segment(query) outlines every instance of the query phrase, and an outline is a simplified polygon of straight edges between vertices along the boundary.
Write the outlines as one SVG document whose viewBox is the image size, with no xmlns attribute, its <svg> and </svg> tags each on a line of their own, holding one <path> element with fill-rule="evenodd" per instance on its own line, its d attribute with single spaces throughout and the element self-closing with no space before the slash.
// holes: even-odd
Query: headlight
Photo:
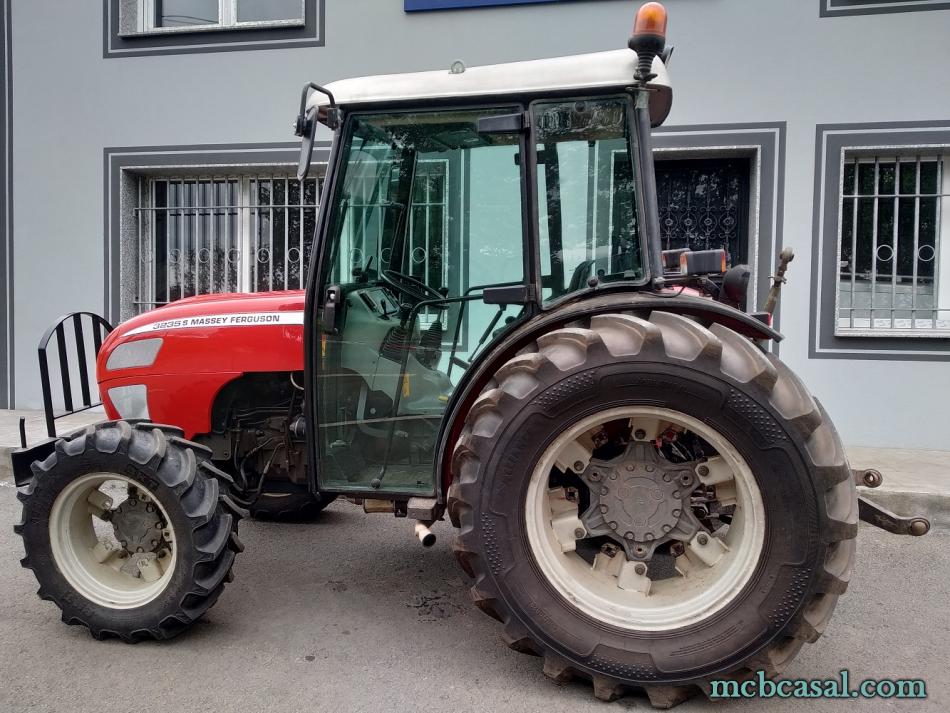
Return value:
<svg viewBox="0 0 950 713">
<path fill-rule="evenodd" d="M 131 385 L 110 388 L 108 391 L 109 397 L 120 417 L 124 419 L 149 419 L 147 399 L 147 390 L 145 385 Z"/>
<path fill-rule="evenodd" d="M 106 369 L 110 371 L 134 367 L 143 367 L 152 366 L 163 343 L 163 338 L 151 338 L 128 342 L 121 344 L 112 351 L 107 360 Z"/>
</svg>

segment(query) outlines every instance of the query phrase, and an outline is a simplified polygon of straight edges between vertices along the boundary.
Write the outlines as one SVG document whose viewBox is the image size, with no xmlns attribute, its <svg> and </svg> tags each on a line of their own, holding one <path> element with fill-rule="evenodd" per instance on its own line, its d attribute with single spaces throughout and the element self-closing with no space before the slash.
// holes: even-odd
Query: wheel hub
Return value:
<svg viewBox="0 0 950 713">
<path fill-rule="evenodd" d="M 140 553 L 155 552 L 161 543 L 163 526 L 160 515 L 154 505 L 130 494 L 129 498 L 112 511 L 110 519 L 113 527 L 115 536 L 124 549 L 131 553 Z"/>
<path fill-rule="evenodd" d="M 593 459 L 580 476 L 590 490 L 590 506 L 580 518 L 590 536 L 607 535 L 623 546 L 629 559 L 649 560 L 658 545 L 674 539 L 688 541 L 700 527 L 690 507 L 690 494 L 696 483 L 690 464 L 674 464 L 665 459 L 649 441 L 633 441 L 621 456 L 609 461 Z"/>
</svg>

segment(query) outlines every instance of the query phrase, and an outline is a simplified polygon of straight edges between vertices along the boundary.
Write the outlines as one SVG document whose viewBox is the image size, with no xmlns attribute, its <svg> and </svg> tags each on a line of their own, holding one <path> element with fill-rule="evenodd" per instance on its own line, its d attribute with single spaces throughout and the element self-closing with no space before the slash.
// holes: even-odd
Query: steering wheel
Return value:
<svg viewBox="0 0 950 713">
<path fill-rule="evenodd" d="M 445 295 L 418 279 L 394 270 L 387 269 L 380 272 L 380 279 L 398 293 L 404 294 L 416 303 L 426 300 L 443 300 Z"/>
</svg>

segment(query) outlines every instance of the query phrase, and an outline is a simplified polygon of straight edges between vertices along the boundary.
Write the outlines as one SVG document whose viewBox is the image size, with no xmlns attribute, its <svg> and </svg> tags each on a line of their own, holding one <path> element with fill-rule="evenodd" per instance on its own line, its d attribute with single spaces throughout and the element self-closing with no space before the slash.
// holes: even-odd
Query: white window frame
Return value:
<svg viewBox="0 0 950 713">
<path fill-rule="evenodd" d="M 838 192 L 837 263 L 835 290 L 834 335 L 850 337 L 950 338 L 950 146 L 905 147 L 901 146 L 850 146 L 842 150 Z M 922 194 L 925 198 L 936 197 L 936 219 L 933 255 L 933 305 L 931 309 L 916 306 L 916 301 L 908 308 L 894 308 L 896 284 L 892 279 L 891 306 L 874 306 L 877 258 L 872 260 L 870 305 L 866 308 L 854 307 L 854 291 L 852 287 L 851 308 L 842 306 L 842 266 L 845 200 L 855 200 L 851 209 L 856 213 L 858 199 L 875 199 L 875 216 L 880 201 L 914 197 L 918 209 Z M 845 194 L 846 167 L 850 165 L 892 163 L 909 164 L 938 162 L 937 175 L 937 193 L 923 195 L 918 181 L 914 194 L 901 194 L 899 190 L 899 168 L 895 176 L 895 194 L 880 194 L 876 177 L 874 194 L 859 194 L 857 169 L 855 173 L 855 188 L 853 193 Z M 894 214 L 895 235 L 877 236 L 876 216 L 874 222 L 877 249 L 892 247 L 896 239 L 898 215 Z M 911 319 L 895 317 L 894 312 L 911 312 Z M 854 317 L 854 311 L 869 312 L 869 317 Z M 916 264 L 911 290 L 916 290 Z M 889 311 L 892 315 L 887 318 L 876 316 Z M 932 313 L 929 319 L 920 316 L 925 312 Z M 852 216 L 853 232 L 858 229 Z M 849 317 L 842 315 L 850 309 Z"/>
<path fill-rule="evenodd" d="M 197 32 L 288 27 L 301 27 L 305 25 L 306 19 L 306 0 L 300 0 L 300 18 L 260 21 L 238 21 L 237 4 L 239 0 L 218 0 L 218 22 L 199 25 L 189 25 L 170 27 L 156 26 L 156 0 L 138 0 L 137 17 L 137 33 L 142 34 L 173 34 L 189 32 Z"/>
</svg>

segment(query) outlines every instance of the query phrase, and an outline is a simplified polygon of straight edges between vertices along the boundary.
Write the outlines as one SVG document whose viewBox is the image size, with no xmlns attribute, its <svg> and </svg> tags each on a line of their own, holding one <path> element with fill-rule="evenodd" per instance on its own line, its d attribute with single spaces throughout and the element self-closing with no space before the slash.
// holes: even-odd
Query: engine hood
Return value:
<svg viewBox="0 0 950 713">
<path fill-rule="evenodd" d="M 296 371 L 303 367 L 303 318 L 305 291 L 283 291 L 264 293 L 211 295 L 184 299 L 137 316 L 119 325 L 104 341 L 97 360 L 98 382 L 147 374 L 245 373 L 251 371 Z M 154 361 L 119 358 L 110 365 L 109 358 L 120 345 L 147 339 L 161 339 Z"/>
<path fill-rule="evenodd" d="M 157 422 L 179 425 L 186 434 L 205 433 L 209 431 L 212 406 L 217 395 L 226 384 L 247 374 L 264 372 L 286 374 L 302 370 L 304 356 L 303 331 L 304 291 L 214 295 L 184 299 L 133 318 L 118 326 L 103 343 L 97 359 L 97 381 L 108 418 L 147 418 Z"/>
<path fill-rule="evenodd" d="M 103 351 L 107 351 L 120 342 L 134 337 L 161 336 L 168 332 L 182 330 L 198 330 L 216 327 L 293 324 L 302 324 L 302 315 L 305 299 L 305 292 L 301 290 L 260 293 L 242 293 L 211 295 L 186 298 L 150 311 L 132 318 L 118 326 L 109 336 L 103 345 Z"/>
</svg>

